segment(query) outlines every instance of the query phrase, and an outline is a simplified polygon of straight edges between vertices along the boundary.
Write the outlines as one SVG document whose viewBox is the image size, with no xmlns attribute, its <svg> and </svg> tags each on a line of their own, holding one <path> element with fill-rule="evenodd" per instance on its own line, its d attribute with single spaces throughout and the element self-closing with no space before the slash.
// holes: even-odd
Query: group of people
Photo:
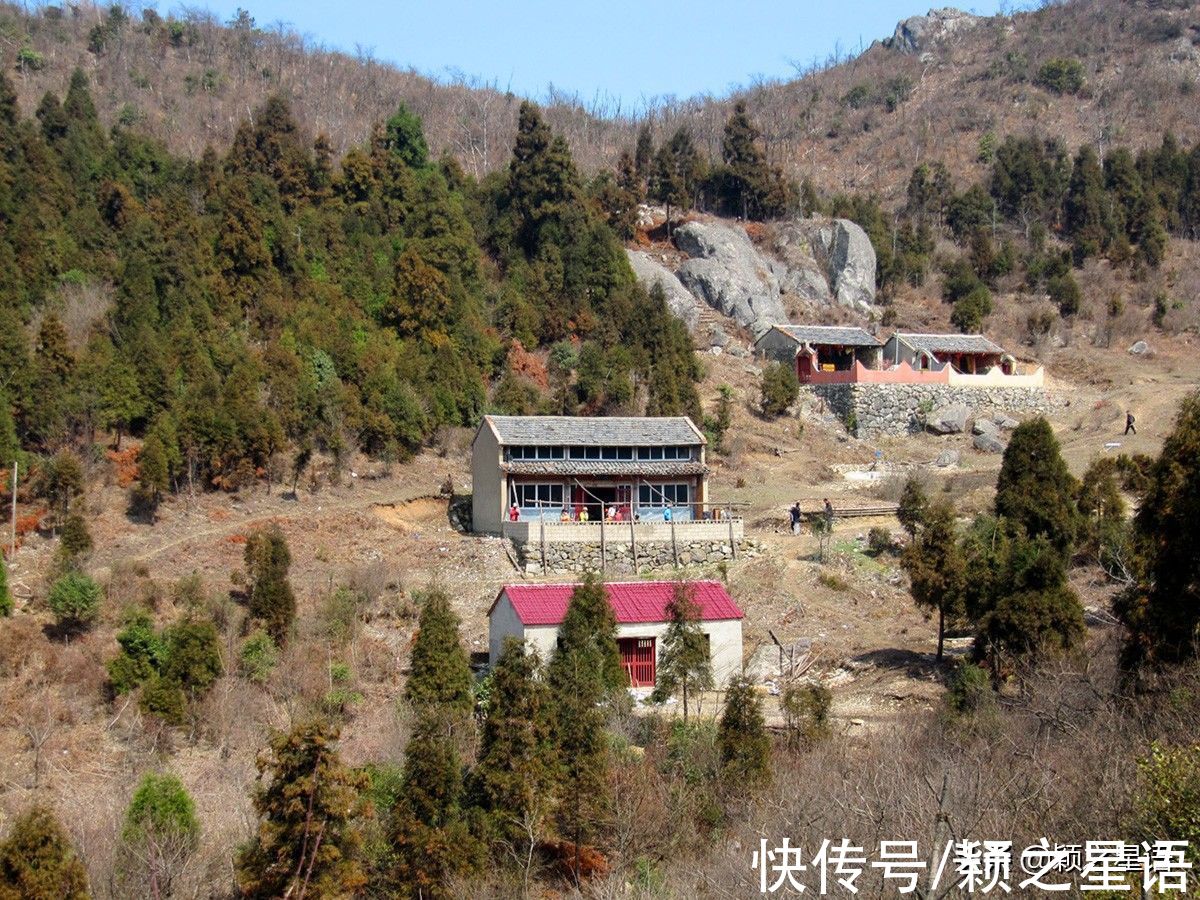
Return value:
<svg viewBox="0 0 1200 900">
<path fill-rule="evenodd" d="M 566 506 L 562 507 L 559 516 L 560 523 L 567 523 L 574 522 L 585 523 L 589 522 L 591 517 L 587 505 L 581 505 L 576 508 Z M 606 522 L 624 522 L 630 520 L 631 514 L 627 507 L 619 507 L 615 505 L 601 507 Z M 517 504 L 513 503 L 508 512 L 509 521 L 516 522 L 520 520 L 520 509 Z M 672 517 L 671 507 L 667 506 L 663 511 L 664 521 L 671 521 Z M 631 517 L 636 521 L 639 517 L 634 513 Z"/>
<path fill-rule="evenodd" d="M 790 525 L 792 533 L 796 535 L 800 534 L 802 530 L 802 519 L 803 515 L 800 502 L 798 499 L 789 510 Z M 828 529 L 832 530 L 834 515 L 834 510 L 829 499 L 825 498 L 823 502 L 823 512 L 824 520 Z"/>
</svg>

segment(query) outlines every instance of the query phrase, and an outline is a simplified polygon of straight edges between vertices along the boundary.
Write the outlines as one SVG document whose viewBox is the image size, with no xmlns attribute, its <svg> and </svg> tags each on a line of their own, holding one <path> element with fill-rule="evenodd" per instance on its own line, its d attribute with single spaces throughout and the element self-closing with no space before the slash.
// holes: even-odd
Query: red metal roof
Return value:
<svg viewBox="0 0 1200 900">
<path fill-rule="evenodd" d="M 669 619 L 666 609 L 674 593 L 676 581 L 648 581 L 644 582 L 610 582 L 605 585 L 618 624 L 658 623 Z M 495 602 L 507 595 L 520 621 L 527 626 L 558 625 L 563 621 L 570 598 L 577 584 L 569 583 L 551 584 L 516 584 L 503 586 Z M 719 581 L 696 581 L 687 583 L 699 608 L 701 621 L 741 619 L 745 616 Z"/>
</svg>

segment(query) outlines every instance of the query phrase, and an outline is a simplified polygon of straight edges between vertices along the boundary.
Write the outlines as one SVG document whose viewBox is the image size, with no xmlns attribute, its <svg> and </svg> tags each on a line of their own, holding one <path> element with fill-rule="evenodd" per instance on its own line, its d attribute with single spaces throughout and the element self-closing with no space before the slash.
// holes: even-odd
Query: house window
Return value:
<svg viewBox="0 0 1200 900">
<path fill-rule="evenodd" d="M 639 484 L 639 507 L 685 506 L 690 504 L 690 496 L 691 486 L 686 483 L 674 483 L 670 484 Z"/>
<path fill-rule="evenodd" d="M 520 509 L 549 509 L 553 511 L 561 508 L 564 503 L 564 486 L 560 483 L 521 483 L 512 485 L 513 501 Z"/>
</svg>

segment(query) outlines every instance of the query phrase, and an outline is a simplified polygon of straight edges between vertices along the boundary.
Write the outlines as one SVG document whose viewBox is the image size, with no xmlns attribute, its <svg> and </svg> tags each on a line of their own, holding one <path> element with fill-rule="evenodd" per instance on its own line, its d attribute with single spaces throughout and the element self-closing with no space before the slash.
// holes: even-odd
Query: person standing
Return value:
<svg viewBox="0 0 1200 900">
<path fill-rule="evenodd" d="M 1127 411 L 1126 418 L 1126 425 L 1124 433 L 1125 435 L 1129 435 L 1130 433 L 1137 434 L 1135 426 L 1135 418 L 1132 411 Z"/>
<path fill-rule="evenodd" d="M 791 530 L 794 535 L 799 535 L 801 531 L 802 512 L 800 502 L 796 501 L 794 505 L 790 508 L 790 518 Z"/>
<path fill-rule="evenodd" d="M 670 504 L 668 504 L 664 507 L 663 514 L 663 520 L 666 522 L 671 522 L 673 518 L 672 508 Z"/>
<path fill-rule="evenodd" d="M 824 504 L 824 512 L 826 527 L 829 532 L 833 531 L 834 510 L 829 499 L 825 497 Z"/>
</svg>

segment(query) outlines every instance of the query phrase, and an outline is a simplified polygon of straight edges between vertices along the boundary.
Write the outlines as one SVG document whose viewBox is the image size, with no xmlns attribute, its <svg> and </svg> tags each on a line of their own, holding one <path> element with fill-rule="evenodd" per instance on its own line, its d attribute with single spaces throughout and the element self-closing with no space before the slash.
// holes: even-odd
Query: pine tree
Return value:
<svg viewBox="0 0 1200 900">
<path fill-rule="evenodd" d="M 296 600 L 287 576 L 291 560 L 285 537 L 276 524 L 269 528 L 254 532 L 247 541 L 244 556 L 249 582 L 249 609 L 252 617 L 262 621 L 267 631 L 278 644 L 286 643 L 296 613 Z"/>
<path fill-rule="evenodd" d="M 700 611 L 694 599 L 694 588 L 681 581 L 675 585 L 672 597 L 667 606 L 668 623 L 657 668 L 657 682 L 653 697 L 658 702 L 663 702 L 679 690 L 682 696 L 685 725 L 689 715 L 689 694 L 713 689 L 713 675 L 710 657 L 709 639 L 699 627 Z"/>
<path fill-rule="evenodd" d="M 135 491 L 137 501 L 145 506 L 153 517 L 163 493 L 169 489 L 169 470 L 166 451 L 161 438 L 155 433 L 151 433 L 144 442 L 138 454 L 138 482 Z"/>
<path fill-rule="evenodd" d="M 1117 614 L 1129 631 L 1125 653 L 1129 663 L 1154 665 L 1178 663 L 1195 658 L 1200 650 L 1200 561 L 1197 557 L 1192 529 L 1200 514 L 1200 393 L 1193 393 L 1184 400 L 1174 426 L 1150 472 L 1150 481 L 1134 521 L 1134 538 L 1138 557 L 1134 584 L 1120 597 L 1116 605 Z"/>
<path fill-rule="evenodd" d="M 738 101 L 724 128 L 722 143 L 722 158 L 728 169 L 728 190 L 735 203 L 734 208 L 743 220 L 757 216 L 760 197 L 767 176 L 765 159 L 759 147 L 760 134 L 749 118 L 744 102 Z"/>
<path fill-rule="evenodd" d="M 448 597 L 443 590 L 435 588 L 428 593 L 423 601 L 416 638 L 412 649 L 410 674 L 405 687 L 405 698 L 414 708 L 434 707 L 445 713 L 464 719 L 472 710 L 471 675 L 468 658 L 460 640 L 458 616 L 451 609 Z"/>
<path fill-rule="evenodd" d="M 143 776 L 131 799 L 121 836 L 121 854 L 125 859 L 125 871 L 121 873 L 129 888 L 147 888 L 150 897 L 171 896 L 172 882 L 199 844 L 200 826 L 195 813 L 195 804 L 181 781 L 174 774 L 150 772 Z"/>
<path fill-rule="evenodd" d="M 653 136 L 651 127 L 648 123 L 644 123 L 638 129 L 633 157 L 635 171 L 643 185 L 650 176 L 651 166 L 654 155 Z"/>
<path fill-rule="evenodd" d="M 386 123 L 386 144 L 388 149 L 395 154 L 408 166 L 415 169 L 422 168 L 428 165 L 428 148 L 425 138 L 421 119 L 401 103 L 396 112 Z"/>
<path fill-rule="evenodd" d="M 1065 201 L 1063 222 L 1065 229 L 1072 239 L 1076 261 L 1080 263 L 1086 258 L 1099 255 L 1109 247 L 1116 230 L 1109 207 L 1104 186 L 1104 176 L 1094 150 L 1088 145 L 1083 145 L 1076 156 Z"/>
<path fill-rule="evenodd" d="M 939 663 L 943 660 L 944 637 L 947 617 L 953 618 L 963 612 L 963 595 L 966 572 L 959 548 L 953 511 L 947 502 L 939 501 L 929 506 L 921 516 L 920 525 L 902 557 L 902 563 L 910 579 L 910 592 L 916 605 L 923 610 L 936 611 L 938 618 L 938 637 L 936 659 Z"/>
<path fill-rule="evenodd" d="M 464 817 L 464 788 L 458 744 L 469 722 L 472 705 L 470 669 L 460 639 L 457 617 L 452 613 L 445 593 L 434 590 L 424 602 L 405 695 L 417 716 L 405 753 L 403 793 L 392 814 L 393 867 L 390 877 L 395 887 L 412 896 L 438 897 L 447 895 L 449 876 L 473 867 L 478 850 Z"/>
<path fill-rule="evenodd" d="M 609 758 L 603 703 L 626 683 L 616 642 L 616 623 L 604 584 L 591 573 L 574 589 L 559 635 L 559 644 L 547 670 L 554 711 L 554 737 L 561 769 L 560 829 L 575 845 L 575 872 L 579 870 L 579 854 L 583 841 L 593 833 L 596 820 L 607 806 Z"/>
<path fill-rule="evenodd" d="M 552 710 L 548 688 L 541 676 L 540 663 L 535 654 L 527 653 L 522 642 L 509 638 L 492 672 L 488 714 L 483 726 L 479 754 L 473 774 L 474 787 L 481 805 L 491 816 L 500 839 L 529 851 L 528 841 L 537 840 L 553 810 L 557 765 L 552 738 Z"/>
<path fill-rule="evenodd" d="M 1078 512 L 1074 501 L 1078 488 L 1061 455 L 1058 442 L 1047 420 L 1039 417 L 1023 423 L 1015 429 L 1004 455 L 996 487 L 995 512 L 997 516 L 1020 527 L 1031 539 L 1043 534 L 1053 547 L 1066 558 L 1078 532 Z"/>
<path fill-rule="evenodd" d="M 19 460 L 21 451 L 11 407 L 8 397 L 4 391 L 0 389 L 0 483 L 11 490 L 11 475 L 13 463 Z"/>
<path fill-rule="evenodd" d="M 748 679 L 738 676 L 727 685 L 725 707 L 718 725 L 717 740 L 723 777 L 732 790 L 744 787 L 754 788 L 770 783 L 770 740 L 766 729 L 761 700 Z"/>
<path fill-rule="evenodd" d="M 509 167 L 506 200 L 514 215 L 515 237 L 519 246 L 531 259 L 549 235 L 545 233 L 564 218 L 578 198 L 579 189 L 578 178 L 568 147 L 562 137 L 554 135 L 542 118 L 537 106 L 527 101 L 521 104 L 518 116 L 518 130 L 511 163 Z"/>
<path fill-rule="evenodd" d="M 290 732 L 274 732 L 268 750 L 258 758 L 259 781 L 253 804 L 260 819 L 251 842 L 236 855 L 236 877 L 242 896 L 267 899 L 288 896 L 350 896 L 367 884 L 360 858 L 361 836 L 356 819 L 363 810 L 361 795 L 367 777 L 343 766 L 336 748 L 338 727 L 320 719 L 296 725 Z"/>
<path fill-rule="evenodd" d="M 0 845 L 0 900 L 89 900 L 87 873 L 64 831 L 51 811 L 43 807 L 34 807 L 15 819 L 6 839 Z"/>
</svg>

